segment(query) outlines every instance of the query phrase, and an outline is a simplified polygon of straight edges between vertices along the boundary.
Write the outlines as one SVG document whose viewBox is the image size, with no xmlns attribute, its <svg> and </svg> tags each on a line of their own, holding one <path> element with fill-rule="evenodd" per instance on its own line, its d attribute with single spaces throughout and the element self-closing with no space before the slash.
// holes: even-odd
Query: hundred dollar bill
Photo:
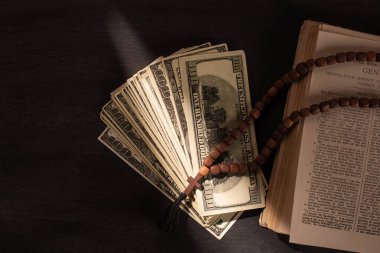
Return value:
<svg viewBox="0 0 380 253">
<path fill-rule="evenodd" d="M 179 142 L 181 142 L 182 148 L 185 152 L 185 148 L 183 136 L 178 125 L 179 124 L 175 115 L 175 112 L 171 102 L 170 95 L 170 91 L 167 85 L 167 81 L 162 71 L 159 67 L 163 58 L 164 57 L 160 57 L 143 70 L 139 72 L 141 76 L 151 88 L 154 92 L 155 97 L 158 103 L 158 107 L 168 122 L 167 122 L 173 130 Z"/>
<path fill-rule="evenodd" d="M 180 162 L 175 150 L 171 145 L 163 129 L 160 129 L 156 115 L 157 114 L 150 114 L 148 109 L 149 105 L 146 99 L 144 103 L 143 98 L 144 94 L 138 92 L 139 85 L 135 82 L 138 80 L 129 79 L 126 84 L 121 91 L 126 98 L 126 102 L 130 104 L 129 108 L 134 114 L 142 124 L 149 133 L 149 135 L 157 144 L 167 155 L 167 159 L 172 160 L 177 167 L 181 166 L 182 168 L 182 163 Z M 186 180 L 187 176 L 183 176 L 183 179 Z M 127 114 L 130 112 L 126 112 Z"/>
<path fill-rule="evenodd" d="M 139 73 L 134 76 L 134 81 L 131 81 L 129 86 L 130 90 L 136 98 L 136 102 L 141 105 L 145 113 L 144 119 L 151 119 L 149 126 L 155 126 L 154 135 L 162 139 L 162 146 L 165 146 L 170 153 L 173 158 L 177 161 L 177 166 L 180 171 L 185 171 L 185 165 L 188 160 L 185 155 L 183 151 L 181 152 L 179 141 L 171 132 L 171 131 L 167 125 L 167 120 L 163 115 L 161 110 L 159 113 L 159 106 L 155 104 L 156 97 L 154 93 L 151 89 L 151 85 L 144 79 L 144 83 Z M 187 178 L 186 174 L 183 174 L 185 179 Z"/>
<path fill-rule="evenodd" d="M 107 127 L 101 134 L 97 139 L 106 146 L 118 156 L 132 168 L 138 173 L 142 176 L 156 188 L 162 192 L 168 197 L 176 195 L 175 193 L 167 187 L 165 183 L 147 166 L 131 151 L 131 149 L 126 146 L 120 141 L 119 141 L 117 136 Z"/>
<path fill-rule="evenodd" d="M 145 68 L 145 79 L 149 78 L 151 80 L 150 83 L 154 84 L 153 87 L 154 90 L 162 108 L 163 108 L 164 112 L 171 122 L 178 139 L 180 140 L 183 150 L 185 151 L 185 155 L 189 156 L 184 135 L 183 136 L 182 128 L 178 127 L 181 121 L 178 116 L 174 107 L 173 102 L 173 98 L 171 94 L 169 81 L 164 69 L 163 62 L 164 57 L 160 57 L 149 65 L 149 69 Z M 182 55 L 188 52 L 206 48 L 212 46 L 209 42 L 200 45 L 188 48 L 184 48 L 172 54 L 171 56 Z"/>
<path fill-rule="evenodd" d="M 246 117 L 251 107 L 250 93 L 244 51 L 233 51 L 223 53 L 199 55 L 180 58 L 180 71 L 182 75 L 182 82 L 184 101 L 184 111 L 186 115 L 194 175 L 198 172 L 204 158 L 212 147 L 221 141 L 229 132 L 233 128 L 237 127 L 238 122 Z M 233 212 L 264 207 L 264 188 L 261 175 L 256 172 L 247 172 L 246 175 L 206 178 L 203 182 L 204 189 L 196 192 L 199 211 L 202 216 Z M 254 129 L 252 125 L 226 152 L 221 155 L 217 162 L 231 163 L 252 162 L 257 153 L 257 147 Z"/>
<path fill-rule="evenodd" d="M 220 44 L 218 45 L 202 48 L 181 54 L 176 55 L 168 57 L 163 59 L 161 63 L 154 64 L 151 66 L 151 70 L 153 73 L 156 81 L 160 81 L 159 84 L 162 96 L 167 97 L 164 101 L 167 109 L 170 113 L 171 117 L 175 117 L 175 121 L 179 122 L 180 129 L 179 129 L 182 139 L 185 143 L 185 151 L 190 152 L 190 146 L 188 138 L 188 132 L 186 119 L 185 114 L 183 108 L 183 100 L 182 87 L 181 74 L 179 66 L 179 61 L 180 57 L 202 54 L 214 53 L 219 52 L 225 52 L 229 50 L 226 44 Z M 188 171 L 189 174 L 192 171 Z"/>
<path fill-rule="evenodd" d="M 187 152 L 180 132 L 177 123 L 173 124 L 166 107 L 163 104 L 162 98 L 158 89 L 158 86 L 154 79 L 153 74 L 149 66 L 139 72 L 141 83 L 151 106 L 153 113 L 157 115 L 157 118 L 165 131 L 170 141 L 170 143 L 174 148 L 176 152 L 175 152 L 182 164 L 184 168 L 188 168 L 191 166 L 189 157 Z M 157 62 L 161 62 L 160 58 L 154 61 L 151 65 L 155 64 Z M 186 173 L 186 169 L 184 169 L 184 173 Z M 189 177 L 188 173 L 186 176 Z"/>
<path fill-rule="evenodd" d="M 170 189 L 179 194 L 181 190 L 177 187 L 184 189 L 183 182 L 179 181 L 177 174 L 170 169 L 166 164 L 166 161 L 157 150 L 154 153 L 155 148 L 149 147 L 147 143 L 143 140 L 135 130 L 134 127 L 123 114 L 121 114 L 118 108 L 114 106 L 112 101 L 110 101 L 102 108 L 101 117 L 102 121 L 110 128 L 111 128 L 113 133 L 117 134 L 117 138 L 128 146 L 129 149 L 135 154 L 164 181 Z M 238 217 L 237 214 L 232 214 L 230 213 L 221 215 L 204 217 L 197 214 L 198 219 L 200 219 L 205 226 L 212 225 L 215 221 L 230 220 L 230 217 Z M 192 206 L 196 212 L 198 209 L 197 203 L 192 203 Z M 218 222 L 220 228 L 223 223 Z"/>
<path fill-rule="evenodd" d="M 227 45 L 225 44 L 217 45 L 200 49 L 182 54 L 171 56 L 163 59 L 163 63 L 169 82 L 169 87 L 171 91 L 172 98 L 175 105 L 176 110 L 179 116 L 181 125 L 185 136 L 187 135 L 187 123 L 182 121 L 185 119 L 182 104 L 183 100 L 182 89 L 182 85 L 180 72 L 179 65 L 179 58 L 181 57 L 193 55 L 211 53 L 220 52 L 224 52 L 228 50 Z"/>
<path fill-rule="evenodd" d="M 104 120 L 107 125 L 112 128 L 114 132 L 117 132 L 120 137 L 125 140 L 129 143 L 129 148 L 134 150 L 138 155 L 144 159 L 147 164 L 152 166 L 163 179 L 169 180 L 170 184 L 177 188 L 176 189 L 178 191 L 183 190 L 184 185 L 180 178 L 177 174 L 176 171 L 172 171 L 164 158 L 153 146 L 149 147 L 147 143 L 143 140 L 125 116 L 121 114 L 118 108 L 110 101 L 103 107 L 102 114 L 104 114 L 105 119 Z M 182 187 L 180 189 L 177 187 Z"/>
<path fill-rule="evenodd" d="M 185 187 L 184 182 L 179 180 L 176 171 L 171 169 L 167 164 L 161 153 L 157 152 L 155 148 L 149 147 L 149 144 L 144 141 L 135 130 L 133 126 L 124 115 L 122 115 L 117 107 L 113 105 L 112 100 L 103 107 L 100 118 L 117 136 L 117 138 L 124 143 L 134 153 L 163 180 L 165 181 L 170 189 L 179 194 Z M 226 218 L 218 216 L 212 217 L 211 216 L 203 217 L 199 216 L 203 223 L 209 225 L 214 221 L 220 219 L 226 220 Z M 197 203 L 192 203 L 192 207 L 197 211 Z"/>
<path fill-rule="evenodd" d="M 163 181 L 147 166 L 125 145 L 118 138 L 108 127 L 103 132 L 98 139 L 108 148 L 113 152 L 151 184 L 162 193 L 172 201 L 174 201 L 177 195 L 168 187 L 164 181 Z M 226 215 L 219 219 L 211 225 L 206 228 L 212 235 L 219 239 L 221 239 L 225 234 L 232 226 L 242 213 L 234 213 Z M 199 214 L 198 214 L 192 210 L 189 210 L 187 206 L 181 205 L 182 210 L 183 210 L 198 223 L 203 226 L 205 226 L 205 224 L 200 218 Z"/>
<path fill-rule="evenodd" d="M 179 126 L 179 120 L 176 114 L 171 98 L 170 90 L 167 79 L 163 70 L 162 61 L 152 63 L 149 67 L 150 71 L 154 81 L 155 85 L 154 89 L 162 106 L 166 110 L 167 114 L 170 119 L 175 130 L 177 136 L 184 146 L 185 141 L 183 135 Z M 164 58 L 160 58 L 161 60 Z"/>
<path fill-rule="evenodd" d="M 170 56 L 171 56 L 183 53 L 194 50 L 211 46 L 211 43 L 209 42 L 206 43 L 186 48 L 184 48 L 180 49 L 169 55 Z"/>
<path fill-rule="evenodd" d="M 168 57 L 163 59 L 163 64 L 169 80 L 171 90 L 173 94 L 173 98 L 176 105 L 178 107 L 177 103 L 183 103 L 182 84 L 181 79 L 181 75 L 179 67 L 179 58 L 193 55 L 213 53 L 224 52 L 228 51 L 227 45 L 225 44 L 221 44 L 192 51 Z"/>
<path fill-rule="evenodd" d="M 117 108 L 120 112 L 120 114 L 124 116 L 133 127 L 134 129 L 141 137 L 146 143 L 152 151 L 156 153 L 158 158 L 162 158 L 160 160 L 163 164 L 167 164 L 170 170 L 174 170 L 177 164 L 165 147 L 162 147 L 156 139 L 160 136 L 155 136 L 154 134 L 145 122 L 141 121 L 141 115 L 135 113 L 135 108 L 131 105 L 132 101 L 129 96 L 122 92 L 124 85 L 122 87 L 114 91 L 111 95 L 111 99 L 113 103 Z"/>
</svg>

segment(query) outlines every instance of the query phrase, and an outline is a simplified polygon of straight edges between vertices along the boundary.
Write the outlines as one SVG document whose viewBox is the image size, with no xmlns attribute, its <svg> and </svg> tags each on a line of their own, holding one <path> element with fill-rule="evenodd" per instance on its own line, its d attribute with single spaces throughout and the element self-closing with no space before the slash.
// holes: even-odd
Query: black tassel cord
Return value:
<svg viewBox="0 0 380 253">
<path fill-rule="evenodd" d="M 180 205 L 183 200 L 187 198 L 187 196 L 183 193 L 181 193 L 172 205 L 167 208 L 164 215 L 157 225 L 158 228 L 163 231 L 169 233 L 174 232 L 176 228 L 176 226 L 178 222 L 178 217 L 180 210 Z"/>
</svg>

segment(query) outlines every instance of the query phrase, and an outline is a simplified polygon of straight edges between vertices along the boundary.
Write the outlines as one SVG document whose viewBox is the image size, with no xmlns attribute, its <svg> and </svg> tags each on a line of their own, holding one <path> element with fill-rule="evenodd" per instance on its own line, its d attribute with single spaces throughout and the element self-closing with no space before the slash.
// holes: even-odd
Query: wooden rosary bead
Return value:
<svg viewBox="0 0 380 253">
<path fill-rule="evenodd" d="M 315 67 L 316 65 L 315 61 L 314 59 L 310 59 L 306 61 L 305 64 L 305 65 L 308 69 L 308 71 L 309 71 Z"/>
<path fill-rule="evenodd" d="M 302 118 L 302 117 L 299 111 L 295 111 L 290 114 L 290 119 L 295 123 L 299 122 Z"/>
<path fill-rule="evenodd" d="M 258 154 L 256 158 L 255 159 L 256 162 L 258 166 L 261 166 L 265 163 L 266 159 L 262 154 Z"/>
<path fill-rule="evenodd" d="M 229 134 L 229 135 L 226 136 L 223 141 L 227 144 L 229 145 L 227 146 L 229 146 L 234 143 L 235 139 L 234 137 Z"/>
<path fill-rule="evenodd" d="M 267 142 L 266 143 L 266 147 L 267 147 L 272 150 L 274 150 L 276 148 L 277 144 L 276 140 L 272 139 L 274 138 L 269 138 Z"/>
<path fill-rule="evenodd" d="M 280 90 L 285 86 L 284 82 L 280 79 L 278 79 L 274 82 L 273 86 L 279 90 Z"/>
<path fill-rule="evenodd" d="M 248 171 L 248 167 L 246 163 L 240 163 L 238 167 L 238 170 L 240 174 L 244 174 Z"/>
<path fill-rule="evenodd" d="M 367 53 L 363 52 L 357 52 L 356 55 L 356 60 L 361 61 L 366 61 L 367 55 Z"/>
<path fill-rule="evenodd" d="M 290 77 L 293 81 L 297 79 L 299 76 L 300 78 L 300 74 L 294 69 L 289 72 L 288 73 Z"/>
<path fill-rule="evenodd" d="M 305 76 L 309 71 L 309 67 L 307 67 L 306 63 L 302 62 L 298 64 L 297 63 L 295 70 L 298 72 L 300 76 Z M 313 60 L 313 64 L 314 66 L 314 62 Z M 313 66 L 310 68 L 311 69 Z"/>
<path fill-rule="evenodd" d="M 256 108 L 261 111 L 263 111 L 266 105 L 262 100 L 260 100 L 256 102 L 254 106 Z"/>
<path fill-rule="evenodd" d="M 327 61 L 326 57 L 320 57 L 316 59 L 316 66 L 321 67 L 327 65 Z"/>
<path fill-rule="evenodd" d="M 286 133 L 287 129 L 283 123 L 282 123 L 278 126 L 277 131 L 282 135 L 284 135 Z"/>
<path fill-rule="evenodd" d="M 213 164 L 214 160 L 214 158 L 209 155 L 208 155 L 204 158 L 203 163 L 203 165 L 209 167 Z"/>
<path fill-rule="evenodd" d="M 199 170 L 199 174 L 200 174 L 204 177 L 208 175 L 209 171 L 209 168 L 206 166 L 202 166 Z"/>
<path fill-rule="evenodd" d="M 274 139 L 278 144 L 282 138 L 282 136 L 278 131 L 274 131 L 272 135 L 272 139 Z"/>
<path fill-rule="evenodd" d="M 236 128 L 237 129 L 233 129 L 230 134 L 233 138 L 237 140 L 240 139 L 241 133 L 240 129 Z"/>
<path fill-rule="evenodd" d="M 370 62 L 375 62 L 376 58 L 376 52 L 372 51 L 368 51 L 370 52 L 367 52 L 367 61 Z"/>
<path fill-rule="evenodd" d="M 254 123 L 254 119 L 252 115 L 252 111 L 251 109 L 251 113 L 246 117 L 244 121 L 247 123 L 245 124 L 252 125 Z"/>
<path fill-rule="evenodd" d="M 320 107 L 320 111 L 323 113 L 330 111 L 330 105 L 328 101 L 323 101 L 325 102 L 321 102 L 319 106 Z"/>
<path fill-rule="evenodd" d="M 358 107 L 359 105 L 359 98 L 355 97 L 350 97 L 349 99 L 349 103 L 351 107 Z"/>
<path fill-rule="evenodd" d="M 220 174 L 221 170 L 220 171 L 220 166 L 218 165 L 212 165 L 210 168 L 210 172 L 212 175 L 216 175 Z"/>
<path fill-rule="evenodd" d="M 248 130 L 249 126 L 250 125 L 245 122 L 246 121 L 241 121 L 240 126 L 239 124 L 239 128 L 241 132 L 246 132 L 244 131 Z"/>
<path fill-rule="evenodd" d="M 339 104 L 338 100 L 336 99 L 333 99 L 329 100 L 330 109 L 331 108 L 336 108 Z"/>
<path fill-rule="evenodd" d="M 339 100 L 339 105 L 342 107 L 346 107 L 350 105 L 349 99 L 345 97 L 341 98 Z"/>
<path fill-rule="evenodd" d="M 336 64 L 337 62 L 337 60 L 336 55 L 331 55 L 326 58 L 327 62 L 327 66 L 328 65 Z"/>
<path fill-rule="evenodd" d="M 230 172 L 230 173 L 235 174 L 237 174 L 239 171 L 238 167 L 239 168 L 238 164 L 234 163 L 231 163 L 230 166 L 230 170 L 229 168 Z"/>
<path fill-rule="evenodd" d="M 369 99 L 367 98 L 360 98 L 359 101 L 359 107 L 364 108 L 368 108 L 369 106 Z"/>
<path fill-rule="evenodd" d="M 286 128 L 290 128 L 294 123 L 290 118 L 291 117 L 287 117 L 283 120 L 283 124 Z"/>
<path fill-rule="evenodd" d="M 311 112 L 310 114 L 310 109 L 308 108 L 302 108 L 300 111 L 301 116 L 304 118 L 308 117 L 309 115 L 310 117 Z"/>
<path fill-rule="evenodd" d="M 265 158 L 269 158 L 272 151 L 272 150 L 265 146 L 260 152 L 260 154 L 262 154 Z"/>
<path fill-rule="evenodd" d="M 380 62 L 380 53 L 376 53 L 376 62 Z"/>
<path fill-rule="evenodd" d="M 271 86 L 268 91 L 267 93 L 272 97 L 276 96 L 278 94 L 278 90 L 275 86 Z"/>
<path fill-rule="evenodd" d="M 342 52 L 336 54 L 336 58 L 338 63 L 342 63 L 346 62 L 347 58 L 346 53 Z"/>
<path fill-rule="evenodd" d="M 318 104 L 314 104 L 310 106 L 310 113 L 314 115 L 319 113 L 320 112 L 320 108 Z"/>
<path fill-rule="evenodd" d="M 256 161 L 251 161 L 253 162 L 249 162 L 248 165 L 248 169 L 252 172 L 256 171 L 259 167 L 259 166 Z"/>
<path fill-rule="evenodd" d="M 281 82 L 282 81 L 284 85 L 287 85 L 291 83 L 292 81 L 291 76 L 290 78 L 289 73 L 285 73 L 281 78 Z"/>
<path fill-rule="evenodd" d="M 262 98 L 261 97 L 261 101 L 262 101 L 267 105 L 271 103 L 272 101 L 272 97 L 268 94 L 264 94 Z"/>
<path fill-rule="evenodd" d="M 209 154 L 215 161 L 218 157 L 219 157 L 221 153 L 219 149 L 215 147 L 216 148 L 213 148 Z"/>
<path fill-rule="evenodd" d="M 261 112 L 258 108 L 254 107 L 251 111 L 250 114 L 253 119 L 256 120 L 259 118 L 260 118 L 261 114 Z"/>
<path fill-rule="evenodd" d="M 369 102 L 369 107 L 372 108 L 377 108 L 379 105 L 379 99 L 375 98 L 374 99 L 370 99 Z"/>
<path fill-rule="evenodd" d="M 224 163 L 220 165 L 220 169 L 222 173 L 229 173 L 230 166 L 229 165 L 229 164 Z"/>
<path fill-rule="evenodd" d="M 356 53 L 354 52 L 347 52 L 346 54 L 346 58 L 348 62 L 356 60 Z"/>
<path fill-rule="evenodd" d="M 228 144 L 222 141 L 223 142 L 218 143 L 215 148 L 219 150 L 221 153 L 225 152 L 228 148 Z"/>
</svg>

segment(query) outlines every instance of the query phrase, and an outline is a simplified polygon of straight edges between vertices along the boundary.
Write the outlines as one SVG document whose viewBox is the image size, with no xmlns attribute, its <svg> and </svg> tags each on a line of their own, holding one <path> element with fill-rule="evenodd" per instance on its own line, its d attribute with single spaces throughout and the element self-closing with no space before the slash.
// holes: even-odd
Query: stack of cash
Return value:
<svg viewBox="0 0 380 253">
<path fill-rule="evenodd" d="M 98 138 L 101 142 L 172 201 L 186 188 L 188 177 L 197 175 L 203 159 L 209 151 L 246 117 L 251 108 L 251 103 L 244 51 L 228 51 L 226 43 L 212 46 L 209 42 L 201 45 L 182 49 L 167 57 L 160 57 L 130 78 L 121 86 L 111 93 L 111 99 L 102 109 L 100 118 L 108 126 Z M 203 189 L 195 192 L 194 196 L 180 208 L 220 240 L 244 210 L 264 207 L 265 190 L 267 186 L 261 170 L 254 172 L 248 172 L 244 175 L 220 175 L 216 177 L 207 177 L 202 181 Z M 253 126 L 219 158 L 215 163 L 249 162 L 253 160 L 257 153 L 254 128 Z"/>
</svg>

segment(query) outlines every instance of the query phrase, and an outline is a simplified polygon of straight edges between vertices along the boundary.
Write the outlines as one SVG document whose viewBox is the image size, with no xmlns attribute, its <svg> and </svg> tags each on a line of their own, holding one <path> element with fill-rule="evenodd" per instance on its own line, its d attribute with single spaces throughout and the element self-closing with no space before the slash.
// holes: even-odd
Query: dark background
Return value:
<svg viewBox="0 0 380 253">
<path fill-rule="evenodd" d="M 286 236 L 279 235 L 258 225 L 259 210 L 245 212 L 220 242 L 192 220 L 183 215 L 180 224 L 180 231 L 171 236 L 158 231 L 155 226 L 169 202 L 166 198 L 96 140 L 104 127 L 98 117 L 102 106 L 109 98 L 109 93 L 124 82 L 128 77 L 161 55 L 167 55 L 178 49 L 209 41 L 214 44 L 226 42 L 231 50 L 243 49 L 246 53 L 253 99 L 259 99 L 275 79 L 292 67 L 300 26 L 306 18 L 380 35 L 379 1 L 247 1 L 87 1 L 83 0 L 61 1 L 0 1 L 0 214 L 0 252 L 236 252 L 337 252 L 332 250 L 289 244 Z M 259 148 L 281 119 L 286 93 L 282 93 L 256 125 Z M 268 180 L 272 161 L 264 167 Z"/>
</svg>

